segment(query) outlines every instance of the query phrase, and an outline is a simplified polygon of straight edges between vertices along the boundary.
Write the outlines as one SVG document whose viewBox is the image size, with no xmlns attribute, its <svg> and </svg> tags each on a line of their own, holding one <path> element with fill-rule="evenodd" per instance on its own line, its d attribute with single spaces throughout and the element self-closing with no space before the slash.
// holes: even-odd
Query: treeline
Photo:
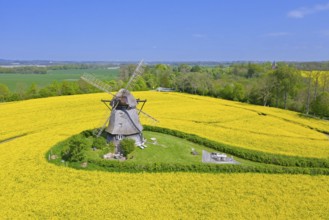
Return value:
<svg viewBox="0 0 329 220">
<path fill-rule="evenodd" d="M 177 91 L 243 102 L 259 105 L 276 107 L 310 114 L 311 113 L 323 117 L 329 117 L 329 71 L 306 71 L 298 70 L 293 64 L 279 63 L 274 65 L 270 62 L 261 64 L 251 63 L 243 63 L 233 64 L 229 66 L 222 66 L 208 67 L 195 65 L 191 66 L 184 64 L 177 66 L 172 66 L 161 64 L 146 67 L 143 77 L 136 82 L 135 89 L 154 89 L 158 87 L 164 87 L 171 88 Z M 133 71 L 134 65 L 121 66 L 120 73 L 120 79 L 125 82 L 129 79 L 130 75 Z"/>
<path fill-rule="evenodd" d="M 329 69 L 329 61 L 325 61 L 321 62 L 291 62 L 290 64 L 294 65 L 297 69 L 304 70 L 319 70 L 328 71 Z"/>
<path fill-rule="evenodd" d="M 47 69 L 46 67 L 32 66 L 24 66 L 20 67 L 0 67 L 0 75 L 1 73 L 18 74 L 45 74 L 47 73 Z"/>
<path fill-rule="evenodd" d="M 87 69 L 99 67 L 97 65 L 89 64 L 66 64 L 64 65 L 57 65 L 47 66 L 47 69 L 50 70 L 62 70 L 79 69 Z"/>
<path fill-rule="evenodd" d="M 61 70 L 80 69 L 87 69 L 99 67 L 97 65 L 89 64 L 63 64 L 65 65 L 61 65 L 41 66 L 27 66 L 7 67 L 0 67 L 0 75 L 1 73 L 18 74 L 46 74 L 48 70 Z"/>
<path fill-rule="evenodd" d="M 311 70 L 299 70 L 294 63 L 279 63 L 274 65 L 269 62 L 265 63 L 235 63 L 230 65 L 204 66 L 183 64 L 177 65 L 167 65 L 163 64 L 151 65 L 145 67 L 144 74 L 136 80 L 131 89 L 136 91 L 141 90 L 153 90 L 159 87 L 173 88 L 175 91 L 214 97 L 260 105 L 282 108 L 323 117 L 329 117 L 329 71 Z M 21 88 L 15 93 L 11 93 L 6 85 L 0 84 L 0 102 L 21 100 L 25 99 L 61 95 L 68 95 L 98 92 L 100 91 L 80 80 L 75 82 L 55 82 L 44 88 L 38 88 L 36 84 L 25 89 Z M 108 82 L 115 91 L 125 86 L 135 69 L 136 65 L 122 65 L 120 68 L 119 80 Z M 87 64 L 74 64 L 69 65 L 46 67 L 55 69 L 66 68 L 92 68 Z M 308 67 L 312 67 L 310 63 Z"/>
<path fill-rule="evenodd" d="M 0 102 L 6 102 L 24 100 L 28 99 L 41 98 L 55 96 L 71 95 L 80 94 L 92 93 L 101 92 L 101 91 L 94 87 L 88 84 L 82 80 L 76 81 L 65 81 L 61 82 L 55 81 L 50 84 L 46 87 L 40 88 L 34 83 L 25 89 L 23 88 L 18 89 L 18 91 L 14 93 L 10 92 L 9 88 L 5 84 L 0 84 Z M 113 84 L 113 82 L 109 80 L 108 84 Z"/>
</svg>

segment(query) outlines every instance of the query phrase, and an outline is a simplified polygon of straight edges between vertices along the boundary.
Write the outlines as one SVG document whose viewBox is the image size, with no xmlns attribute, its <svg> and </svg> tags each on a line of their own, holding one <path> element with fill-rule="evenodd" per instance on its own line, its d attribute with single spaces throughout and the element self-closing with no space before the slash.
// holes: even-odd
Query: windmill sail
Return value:
<svg viewBox="0 0 329 220">
<path fill-rule="evenodd" d="M 125 88 L 125 90 L 132 90 L 132 89 L 134 85 L 134 84 L 143 73 L 144 71 L 144 65 L 143 67 L 144 63 L 143 60 L 141 60 L 128 82 Z"/>
<path fill-rule="evenodd" d="M 81 78 L 82 79 L 86 82 L 101 90 L 110 94 L 114 96 L 111 92 L 112 91 L 112 87 L 100 80 L 96 78 L 91 74 L 86 73 L 82 75 Z"/>
<path fill-rule="evenodd" d="M 136 108 L 138 112 L 138 114 L 141 113 L 154 123 L 158 123 L 159 121 L 150 115 L 145 112 L 144 112 L 141 110 L 137 108 Z"/>
<path fill-rule="evenodd" d="M 95 135 L 98 137 L 102 134 L 104 130 L 107 126 L 108 122 L 109 122 L 110 118 L 108 115 L 107 118 L 105 122 L 102 126 L 102 127 L 95 129 L 93 133 Z"/>
</svg>

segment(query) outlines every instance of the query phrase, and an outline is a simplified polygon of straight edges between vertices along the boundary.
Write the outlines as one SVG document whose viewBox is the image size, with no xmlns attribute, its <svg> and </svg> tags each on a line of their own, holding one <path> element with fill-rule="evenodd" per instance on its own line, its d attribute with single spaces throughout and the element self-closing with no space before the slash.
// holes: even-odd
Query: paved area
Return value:
<svg viewBox="0 0 329 220">
<path fill-rule="evenodd" d="M 206 163 L 210 163 L 225 164 L 238 164 L 240 163 L 236 161 L 232 158 L 234 157 L 227 157 L 224 161 L 220 161 L 216 160 L 211 157 L 211 153 L 204 150 L 202 152 L 202 162 Z"/>
</svg>

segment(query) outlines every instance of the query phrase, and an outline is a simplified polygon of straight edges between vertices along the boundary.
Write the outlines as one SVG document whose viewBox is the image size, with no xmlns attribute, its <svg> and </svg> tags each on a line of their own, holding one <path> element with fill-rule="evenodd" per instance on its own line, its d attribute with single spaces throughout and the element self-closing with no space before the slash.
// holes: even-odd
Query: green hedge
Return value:
<svg viewBox="0 0 329 220">
<path fill-rule="evenodd" d="M 292 174 L 298 174 L 321 175 L 329 175 L 329 170 L 327 169 L 312 168 L 290 167 L 284 167 L 267 165 L 263 166 L 253 166 L 239 165 L 225 164 L 221 165 L 208 163 L 197 164 L 161 163 L 146 163 L 144 164 L 129 162 L 130 163 L 111 160 L 97 160 L 89 159 L 87 163 L 95 164 L 108 171 L 123 172 L 189 172 L 212 173 L 258 173 L 281 174 L 285 173 Z"/>
<path fill-rule="evenodd" d="M 146 125 L 144 125 L 144 130 L 162 133 L 182 138 L 195 143 L 211 148 L 215 150 L 245 159 L 256 162 L 285 166 L 305 167 L 312 168 L 329 168 L 329 160 L 317 158 L 306 158 L 302 157 L 281 155 L 268 153 L 246 149 L 241 148 L 234 146 L 213 141 L 193 134 L 189 134 L 184 132 L 165 128 Z"/>
<path fill-rule="evenodd" d="M 173 163 L 139 163 L 131 161 L 127 162 L 114 160 L 92 159 L 87 159 L 88 163 L 88 168 L 81 168 L 80 162 L 73 162 L 69 163 L 69 166 L 77 169 L 98 170 L 117 172 L 188 172 L 211 173 L 262 173 L 281 174 L 285 173 L 290 174 L 326 175 L 329 175 L 328 161 L 323 159 L 295 157 L 292 157 L 281 155 L 270 154 L 241 148 L 217 142 L 200 137 L 196 135 L 170 129 L 145 125 L 143 130 L 162 133 L 178 137 L 213 149 L 222 152 L 252 161 L 263 163 L 256 166 L 243 164 L 223 164 L 201 163 L 195 164 Z M 56 145 L 53 150 L 57 152 L 60 152 L 65 144 L 72 138 L 70 138 Z M 83 131 L 81 134 L 88 137 L 89 131 Z M 59 159 L 53 161 L 53 163 L 61 164 Z"/>
</svg>

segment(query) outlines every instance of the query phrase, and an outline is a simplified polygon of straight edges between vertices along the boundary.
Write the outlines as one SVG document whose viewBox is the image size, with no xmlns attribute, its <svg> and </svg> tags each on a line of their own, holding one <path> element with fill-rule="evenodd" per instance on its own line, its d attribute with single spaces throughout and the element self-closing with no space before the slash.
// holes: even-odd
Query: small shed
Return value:
<svg viewBox="0 0 329 220">
<path fill-rule="evenodd" d="M 222 153 L 211 153 L 211 158 L 212 158 L 218 161 L 226 161 L 227 157 L 227 155 Z"/>
<path fill-rule="evenodd" d="M 174 90 L 170 88 L 160 87 L 159 86 L 156 90 L 156 91 L 161 92 L 173 92 Z"/>
</svg>

